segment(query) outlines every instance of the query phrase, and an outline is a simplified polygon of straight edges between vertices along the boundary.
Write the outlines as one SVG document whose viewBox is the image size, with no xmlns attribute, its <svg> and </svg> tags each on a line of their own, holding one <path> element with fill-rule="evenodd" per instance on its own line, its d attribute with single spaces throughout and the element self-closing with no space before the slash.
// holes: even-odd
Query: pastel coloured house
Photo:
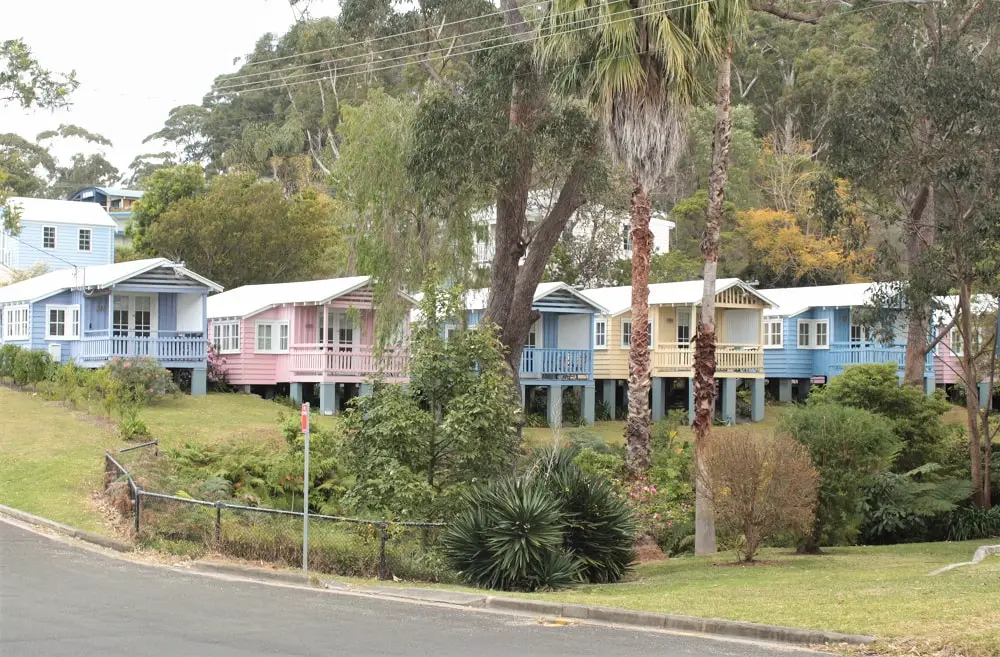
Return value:
<svg viewBox="0 0 1000 657">
<path fill-rule="evenodd" d="M 977 295 L 973 298 L 971 306 L 973 313 L 971 324 L 973 336 L 973 343 L 970 347 L 972 355 L 979 355 L 978 361 L 981 381 L 977 382 L 980 406 L 985 408 L 990 398 L 989 370 L 990 345 L 997 328 L 997 302 L 987 295 Z M 936 386 L 944 389 L 949 392 L 956 387 L 964 387 L 962 360 L 967 349 L 959 327 L 952 326 L 933 349 L 934 379 Z M 950 324 L 958 303 L 958 296 L 950 296 L 937 299 L 941 309 L 935 313 L 935 336 Z"/>
<path fill-rule="evenodd" d="M 243 286 L 208 298 L 211 342 L 218 353 L 229 383 L 243 387 L 248 392 L 256 388 L 266 395 L 286 392 L 296 402 L 318 398 L 322 414 L 335 414 L 350 398 L 367 392 L 370 379 L 380 372 L 387 380 L 403 380 L 407 370 L 407 352 L 404 343 L 409 323 L 408 315 L 384 349 L 376 348 L 376 309 L 373 302 L 373 283 L 369 276 L 324 280 Z M 402 300 L 409 305 L 415 303 L 411 297 L 401 293 Z"/>
<path fill-rule="evenodd" d="M 716 376 L 720 389 L 720 412 L 726 422 L 736 422 L 737 389 L 741 381 L 751 389 L 751 420 L 762 421 L 764 412 L 763 311 L 772 305 L 768 297 L 740 279 L 731 278 L 717 280 L 716 305 L 717 359 Z M 693 414 L 693 360 L 696 338 L 697 318 L 702 298 L 703 280 L 649 285 L 649 309 L 652 355 L 651 409 L 654 421 L 660 419 L 670 407 L 686 408 Z M 595 320 L 595 372 L 600 400 L 614 418 L 616 408 L 627 407 L 629 368 L 628 364 L 632 330 L 630 286 L 584 290 L 585 295 L 608 310 Z"/>
<path fill-rule="evenodd" d="M 144 192 L 137 190 L 109 187 L 94 186 L 81 189 L 70 196 L 69 201 L 88 202 L 102 207 L 105 211 L 116 223 L 115 237 L 118 244 L 123 244 L 129 241 L 126 235 L 126 229 L 132 217 L 132 205 L 143 196 Z"/>
<path fill-rule="evenodd" d="M 593 424 L 595 415 L 594 360 L 593 339 L 594 317 L 603 311 L 602 307 L 564 282 L 541 283 L 534 293 L 532 309 L 540 315 L 531 328 L 522 354 L 519 375 L 522 391 L 522 400 L 528 400 L 540 393 L 546 395 L 547 420 L 552 427 L 561 424 L 564 393 L 569 388 L 579 397 L 580 416 L 586 424 Z M 469 326 L 475 326 L 481 321 L 487 305 L 489 289 L 469 291 L 466 296 L 467 319 Z"/>
<path fill-rule="evenodd" d="M 790 401 L 794 398 L 805 398 L 813 384 L 822 384 L 842 373 L 845 367 L 857 364 L 896 363 L 901 378 L 905 367 L 906 335 L 905 326 L 896 327 L 892 343 L 880 342 L 862 320 L 859 311 L 870 304 L 874 283 L 851 284 L 762 290 L 763 294 L 774 301 L 775 306 L 765 311 L 765 369 L 779 401 Z M 924 373 L 926 390 L 933 391 L 934 375 L 932 358 L 928 354 Z"/>
<path fill-rule="evenodd" d="M 55 271 L 18 283 L 0 288 L 0 342 L 48 352 L 57 362 L 66 363 L 72 360 L 82 367 L 98 367 L 117 357 L 146 356 L 156 358 L 165 368 L 191 370 L 192 394 L 205 394 L 206 388 L 207 350 L 207 326 L 206 305 L 209 291 L 221 291 L 221 287 L 178 264 L 161 258 Z"/>
<path fill-rule="evenodd" d="M 21 232 L 15 236 L 8 231 L 0 230 L 0 280 L 8 279 L 13 270 L 27 270 L 40 263 L 45 265 L 48 271 L 110 264 L 114 262 L 116 225 L 113 219 L 98 206 L 57 200 L 11 197 L 1 212 L 16 211 Z"/>
</svg>

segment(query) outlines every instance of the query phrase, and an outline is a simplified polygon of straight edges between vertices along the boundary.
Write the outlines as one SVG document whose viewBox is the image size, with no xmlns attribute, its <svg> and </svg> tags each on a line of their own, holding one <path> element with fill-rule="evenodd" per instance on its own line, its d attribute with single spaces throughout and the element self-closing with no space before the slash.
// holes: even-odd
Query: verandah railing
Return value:
<svg viewBox="0 0 1000 657">
<path fill-rule="evenodd" d="M 588 349 L 562 349 L 540 348 L 527 348 L 522 351 L 521 364 L 521 376 L 527 378 L 543 378 L 548 376 L 561 377 L 584 377 L 591 376 L 593 371 L 593 352 Z"/>
<path fill-rule="evenodd" d="M 403 348 L 384 349 L 380 353 L 370 345 L 343 346 L 335 345 L 309 344 L 305 345 L 294 345 L 290 348 L 291 370 L 294 374 L 340 375 L 368 375 L 381 372 L 390 375 L 405 375 L 408 364 L 408 351 Z"/>
<path fill-rule="evenodd" d="M 85 332 L 81 339 L 78 357 L 79 362 L 102 362 L 115 357 L 149 356 L 167 363 L 193 363 L 202 362 L 207 359 L 208 342 L 202 333 L 166 332 L 152 333 L 148 336 L 130 334 L 118 336 L 103 332 Z"/>
<path fill-rule="evenodd" d="M 719 343 L 716 347 L 716 373 L 762 373 L 764 365 L 763 360 L 763 349 L 761 345 L 753 344 Z M 693 366 L 695 343 L 657 343 L 653 355 L 653 374 L 669 372 L 690 372 Z"/>
</svg>

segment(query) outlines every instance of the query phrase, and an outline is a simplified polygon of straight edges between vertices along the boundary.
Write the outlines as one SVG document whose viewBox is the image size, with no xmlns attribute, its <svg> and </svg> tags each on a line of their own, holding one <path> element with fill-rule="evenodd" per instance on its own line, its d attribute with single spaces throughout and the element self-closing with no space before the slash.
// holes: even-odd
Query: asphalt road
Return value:
<svg viewBox="0 0 1000 657">
<path fill-rule="evenodd" d="M 792 654 L 767 647 L 691 637 L 590 626 L 544 627 L 527 618 L 215 579 L 116 559 L 49 539 L 0 521 L 0 654 L 4 657 L 119 656 L 166 657 L 338 656 L 353 657 L 405 655 L 497 657 L 540 656 L 776 657 Z"/>
</svg>

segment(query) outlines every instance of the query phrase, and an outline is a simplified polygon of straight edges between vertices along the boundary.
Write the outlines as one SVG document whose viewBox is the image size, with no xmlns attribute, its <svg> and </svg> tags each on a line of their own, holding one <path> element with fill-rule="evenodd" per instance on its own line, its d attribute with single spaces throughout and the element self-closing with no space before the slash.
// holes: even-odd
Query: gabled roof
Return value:
<svg viewBox="0 0 1000 657">
<path fill-rule="evenodd" d="M 342 278 L 274 284 L 247 285 L 208 298 L 208 318 L 213 319 L 252 316 L 276 306 L 287 304 L 325 304 L 339 297 L 364 287 L 372 281 L 370 275 Z M 417 303 L 412 297 L 402 295 L 412 303 Z"/>
<path fill-rule="evenodd" d="M 560 291 L 565 291 L 599 313 L 607 312 L 601 304 L 565 283 L 561 282 L 547 282 L 537 285 L 533 298 L 533 302 L 537 302 Z M 489 295 L 489 287 L 467 291 L 465 299 L 466 310 L 485 310 Z"/>
<path fill-rule="evenodd" d="M 116 228 L 117 224 L 108 215 L 99 204 L 87 203 L 82 203 L 70 201 L 19 197 L 9 197 L 8 205 L 18 208 L 20 212 L 20 220 L 36 223 L 109 227 Z"/>
<path fill-rule="evenodd" d="M 97 290 L 106 289 L 132 278 L 161 267 L 172 268 L 178 275 L 186 276 L 203 284 L 212 290 L 221 291 L 221 286 L 189 270 L 182 265 L 163 258 L 150 259 L 72 269 L 62 269 L 5 287 L 0 288 L 0 304 L 15 302 L 34 302 L 64 291 L 79 288 L 87 290 Z"/>
<path fill-rule="evenodd" d="M 648 305 L 700 305 L 702 298 L 704 282 L 700 280 L 653 284 L 649 285 Z M 631 286 L 621 286 L 618 287 L 599 288 L 584 290 L 583 294 L 605 308 L 612 317 L 631 310 Z M 717 279 L 716 294 L 733 287 L 739 287 L 759 299 L 767 306 L 773 305 L 773 301 L 761 291 L 736 278 Z"/>
<path fill-rule="evenodd" d="M 769 289 L 760 291 L 775 302 L 775 306 L 764 311 L 765 316 L 794 316 L 815 307 L 850 307 L 867 305 L 871 300 L 870 295 L 876 283 L 857 283 L 851 284 Z"/>
</svg>

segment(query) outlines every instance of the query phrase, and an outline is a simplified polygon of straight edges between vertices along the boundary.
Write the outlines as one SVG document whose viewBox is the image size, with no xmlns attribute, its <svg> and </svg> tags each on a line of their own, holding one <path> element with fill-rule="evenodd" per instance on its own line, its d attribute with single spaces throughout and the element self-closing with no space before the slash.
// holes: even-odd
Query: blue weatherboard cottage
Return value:
<svg viewBox="0 0 1000 657">
<path fill-rule="evenodd" d="M 116 224 L 115 238 L 120 245 L 129 241 L 125 233 L 132 216 L 132 207 L 135 201 L 143 197 L 144 192 L 137 190 L 96 186 L 82 189 L 70 196 L 68 200 L 96 204 L 103 208 Z"/>
<path fill-rule="evenodd" d="M 594 422 L 596 394 L 594 376 L 594 316 L 607 311 L 565 283 L 551 282 L 539 284 L 534 294 L 532 309 L 541 315 L 530 330 L 521 358 L 520 377 L 522 400 L 526 402 L 542 391 L 547 397 L 546 405 L 549 424 L 554 427 L 561 423 L 563 395 L 565 388 L 579 388 L 581 417 L 587 425 Z M 481 322 L 489 295 L 488 288 L 468 292 L 465 301 L 469 327 Z"/>
<path fill-rule="evenodd" d="M 902 325 L 895 330 L 894 341 L 888 344 L 879 341 L 859 319 L 858 310 L 869 304 L 873 283 L 759 290 L 776 305 L 764 311 L 764 361 L 766 376 L 777 399 L 786 403 L 794 398 L 804 399 L 813 384 L 824 384 L 831 378 L 841 374 L 846 366 L 860 364 L 896 363 L 901 378 L 905 364 L 906 330 Z M 926 391 L 934 391 L 933 354 L 928 354 L 924 374 Z"/>
<path fill-rule="evenodd" d="M 109 264 L 114 263 L 116 222 L 97 205 L 55 200 L 12 197 L 0 212 L 6 213 L 13 211 L 17 213 L 20 230 L 18 236 L 0 229 L 0 280 L 8 279 L 13 270 L 26 270 L 40 263 L 50 271 L 68 268 Z"/>
<path fill-rule="evenodd" d="M 207 383 L 207 299 L 209 292 L 223 290 L 220 286 L 169 260 L 158 258 L 121 263 L 56 271 L 5 287 L 0 287 L 0 344 L 13 344 L 27 349 L 46 350 L 56 362 L 67 363 L 72 360 L 82 367 L 99 367 L 115 357 L 154 356 L 166 369 L 192 369 L 192 394 L 205 394 Z"/>
</svg>

